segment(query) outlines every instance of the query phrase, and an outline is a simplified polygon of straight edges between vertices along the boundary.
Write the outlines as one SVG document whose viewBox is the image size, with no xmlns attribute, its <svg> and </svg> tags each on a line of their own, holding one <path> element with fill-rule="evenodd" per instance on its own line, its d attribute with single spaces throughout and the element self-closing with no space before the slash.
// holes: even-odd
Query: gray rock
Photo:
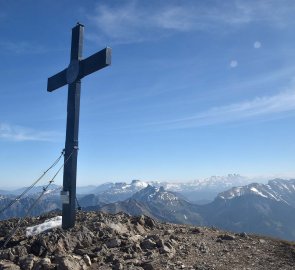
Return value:
<svg viewBox="0 0 295 270">
<path fill-rule="evenodd" d="M 122 270 L 123 268 L 123 267 L 122 263 L 118 263 L 120 264 L 117 264 L 113 266 L 113 270 Z"/>
<path fill-rule="evenodd" d="M 202 253 L 206 253 L 210 250 L 209 249 L 205 243 L 203 241 L 199 246 L 199 251 L 201 251 Z"/>
<path fill-rule="evenodd" d="M 12 250 L 13 255 L 17 255 L 18 257 L 22 257 L 28 255 L 27 249 L 23 246 L 19 246 L 17 247 L 16 247 L 13 249 Z"/>
<path fill-rule="evenodd" d="M 138 233 L 140 233 L 142 236 L 145 232 L 146 234 L 146 231 L 142 225 L 141 224 L 137 224 L 135 227 Z"/>
<path fill-rule="evenodd" d="M 218 238 L 222 240 L 235 240 L 236 239 L 235 236 L 228 234 L 221 234 L 223 235 L 219 235 Z"/>
<path fill-rule="evenodd" d="M 266 240 L 262 239 L 259 239 L 259 242 L 263 244 L 266 243 Z"/>
<path fill-rule="evenodd" d="M 30 270 L 33 269 L 34 265 L 34 263 L 38 260 L 33 254 L 29 254 L 28 256 L 21 257 L 19 261 L 19 265 L 20 265 L 22 269 Z"/>
<path fill-rule="evenodd" d="M 56 258 L 57 266 L 56 270 L 85 270 L 82 268 L 84 267 L 80 265 L 78 261 L 73 258 L 74 257 L 67 255 L 69 256 L 59 256 Z"/>
<path fill-rule="evenodd" d="M 6 260 L 1 260 L 0 263 L 0 270 L 20 270 L 21 268 L 17 265 L 10 261 Z"/>
<path fill-rule="evenodd" d="M 145 224 L 147 227 L 151 228 L 151 229 L 155 227 L 155 221 L 151 218 L 147 216 L 144 216 Z"/>
<path fill-rule="evenodd" d="M 83 254 L 83 259 L 87 266 L 91 266 L 91 261 L 90 257 L 86 254 L 84 256 Z"/>
<path fill-rule="evenodd" d="M 12 257 L 14 256 L 11 251 L 11 249 L 7 249 L 5 250 L 0 250 L 0 260 L 11 260 L 11 256 Z"/>
<path fill-rule="evenodd" d="M 138 223 L 143 226 L 145 225 L 145 219 L 144 215 L 141 215 L 139 218 Z"/>
<path fill-rule="evenodd" d="M 114 270 L 122 270 L 123 269 L 123 265 L 118 259 L 115 263 L 114 261 L 114 264 L 112 268 Z"/>
<path fill-rule="evenodd" d="M 175 250 L 172 246 L 170 249 L 167 245 L 165 245 L 161 248 L 159 249 L 161 250 L 159 250 L 161 254 L 167 254 L 171 255 L 175 254 Z"/>
<path fill-rule="evenodd" d="M 119 247 L 121 244 L 121 240 L 117 238 L 113 238 L 109 240 L 105 243 L 108 248 L 112 248 Z"/>
<path fill-rule="evenodd" d="M 151 262 L 143 264 L 140 266 L 145 270 L 155 270 L 156 269 L 153 263 Z"/>
<path fill-rule="evenodd" d="M 151 239 L 144 239 L 141 243 L 141 248 L 146 249 L 153 249 L 157 247 L 157 246 L 156 242 Z"/>
<path fill-rule="evenodd" d="M 169 229 L 164 231 L 164 235 L 170 235 L 174 233 L 174 230 Z"/>
<path fill-rule="evenodd" d="M 228 269 L 261 269 L 278 270 L 276 269 L 294 270 L 295 263 L 293 259 L 294 249 L 294 243 L 284 242 L 261 236 L 246 236 L 223 231 L 219 229 L 214 230 L 204 227 L 196 227 L 166 223 L 155 223 L 155 228 L 150 228 L 147 223 L 152 220 L 144 216 L 136 217 L 130 217 L 120 213 L 113 215 L 104 213 L 86 212 L 77 212 L 77 223 L 75 227 L 68 230 L 54 229 L 39 236 L 25 238 L 23 234 L 24 230 L 15 235 L 8 248 L 0 251 L 0 269 L 45 270 L 84 270 L 88 269 L 115 270 L 128 269 L 132 270 L 153 269 L 199 269 L 205 270 Z M 13 228 L 14 220 L 0 222 L 0 231 L 4 226 Z M 26 226 L 43 220 L 28 218 Z M 138 233 L 138 226 L 145 229 L 143 234 Z M 37 255 L 29 254 L 32 250 Z M 221 244 L 215 242 L 219 240 Z"/>
<path fill-rule="evenodd" d="M 136 243 L 135 242 L 132 246 L 132 250 L 135 252 L 142 252 L 142 250 L 140 246 L 140 244 Z"/>
<path fill-rule="evenodd" d="M 162 239 L 158 239 L 156 242 L 158 248 L 160 248 L 164 247 L 164 240 Z"/>
<path fill-rule="evenodd" d="M 189 231 L 193 234 L 197 234 L 201 233 L 201 230 L 198 228 L 196 227 L 192 229 Z"/>
<path fill-rule="evenodd" d="M 55 267 L 55 265 L 51 264 L 51 260 L 48 258 L 42 258 L 39 262 L 35 264 L 33 270 L 47 270 L 54 269 Z"/>
<path fill-rule="evenodd" d="M 238 234 L 240 237 L 247 238 L 248 237 L 247 233 L 243 232 Z"/>
<path fill-rule="evenodd" d="M 45 243 L 43 243 L 45 242 L 39 239 L 36 239 L 32 244 L 30 249 L 30 253 L 34 254 L 36 256 L 42 256 L 47 252 L 47 248 Z"/>
</svg>

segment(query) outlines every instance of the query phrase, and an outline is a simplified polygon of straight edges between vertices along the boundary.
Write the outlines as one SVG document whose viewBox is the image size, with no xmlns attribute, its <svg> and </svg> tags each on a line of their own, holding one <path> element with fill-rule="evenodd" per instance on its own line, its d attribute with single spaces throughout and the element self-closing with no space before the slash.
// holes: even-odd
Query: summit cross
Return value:
<svg viewBox="0 0 295 270">
<path fill-rule="evenodd" d="M 67 229 L 72 227 L 75 225 L 76 203 L 76 183 L 77 167 L 78 145 L 79 118 L 80 104 L 81 80 L 82 78 L 111 64 L 111 48 L 106 48 L 96 53 L 85 59 L 82 59 L 83 40 L 84 28 L 82 24 L 78 23 L 72 30 L 71 50 L 70 63 L 67 68 L 53 76 L 48 78 L 47 91 L 51 92 L 67 84 L 68 84 L 67 115 L 66 137 L 64 162 L 63 189 L 61 193 L 62 203 L 62 228 Z"/>
</svg>

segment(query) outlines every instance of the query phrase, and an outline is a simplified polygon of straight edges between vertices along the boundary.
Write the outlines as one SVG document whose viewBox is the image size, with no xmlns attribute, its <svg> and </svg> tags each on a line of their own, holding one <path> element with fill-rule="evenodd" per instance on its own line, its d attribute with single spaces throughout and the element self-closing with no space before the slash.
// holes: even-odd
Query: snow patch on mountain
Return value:
<svg viewBox="0 0 295 270">
<path fill-rule="evenodd" d="M 269 181 L 267 185 L 257 183 L 253 183 L 248 185 L 237 187 L 232 188 L 226 191 L 219 194 L 217 198 L 228 200 L 241 196 L 250 194 L 270 199 L 283 202 L 291 205 L 295 205 L 295 180 L 274 179 Z"/>
<path fill-rule="evenodd" d="M 161 201 L 171 205 L 177 204 L 179 200 L 179 199 L 176 195 L 171 192 L 167 191 L 162 187 L 160 187 L 160 188 L 149 185 L 144 189 L 143 189 L 132 196 L 132 200 L 133 199 L 144 202 L 157 201 Z"/>
<path fill-rule="evenodd" d="M 59 187 L 51 189 L 46 190 L 44 193 L 44 195 L 59 195 L 61 190 L 62 190 L 62 186 L 59 186 Z"/>
<path fill-rule="evenodd" d="M 132 184 L 129 184 L 123 183 L 124 184 L 120 187 L 123 189 L 142 189 L 148 186 L 149 185 L 145 182 L 138 180 L 134 180 L 130 183 Z"/>
<path fill-rule="evenodd" d="M 262 196 L 263 197 L 267 198 L 268 197 L 261 192 L 259 191 L 254 187 L 252 187 L 249 189 L 258 195 Z"/>
<path fill-rule="evenodd" d="M 57 216 L 46 220 L 41 224 L 29 227 L 26 228 L 26 235 L 27 237 L 37 235 L 45 231 L 55 228 L 61 227 L 62 225 L 62 216 Z"/>
<path fill-rule="evenodd" d="M 138 180 L 134 180 L 129 184 L 128 184 L 124 182 L 115 183 L 112 187 L 104 192 L 105 193 L 111 193 L 115 194 L 122 193 L 134 193 L 148 186 L 149 185 L 145 182 Z"/>
<path fill-rule="evenodd" d="M 238 174 L 229 174 L 225 176 L 212 176 L 208 178 L 201 179 L 197 179 L 193 181 L 189 182 L 180 182 L 176 183 L 166 182 L 149 182 L 150 185 L 153 185 L 158 187 L 163 186 L 166 190 L 171 191 L 179 192 L 186 191 L 200 191 L 205 189 L 220 190 L 236 186 L 248 184 L 253 182 L 253 179 L 242 176 Z"/>
</svg>

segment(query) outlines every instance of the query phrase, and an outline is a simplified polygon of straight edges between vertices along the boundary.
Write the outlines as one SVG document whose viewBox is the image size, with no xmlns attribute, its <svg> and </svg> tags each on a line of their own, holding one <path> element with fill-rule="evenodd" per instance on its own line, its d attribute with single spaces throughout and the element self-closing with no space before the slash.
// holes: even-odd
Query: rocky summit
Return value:
<svg viewBox="0 0 295 270">
<path fill-rule="evenodd" d="M 248 235 L 244 233 L 231 233 L 212 227 L 198 227 L 187 225 L 179 225 L 167 223 L 160 223 L 146 216 L 133 217 L 123 213 L 114 215 L 101 212 L 78 212 L 76 226 L 68 231 L 58 227 L 34 236 L 26 237 L 26 227 L 43 223 L 47 219 L 57 214 L 53 213 L 38 217 L 25 219 L 21 224 L 20 228 L 12 238 L 5 248 L 0 249 L 0 269 L 8 269 L 15 270 L 19 269 L 38 270 L 56 269 L 61 270 L 69 269 L 73 270 L 88 269 L 142 269 L 146 270 L 161 269 L 188 269 L 207 270 L 222 269 L 226 270 L 237 269 L 266 269 L 270 270 L 287 269 L 295 269 L 295 243 L 254 235 Z M 17 224 L 18 220 L 12 219 L 0 222 L 0 247 L 3 247 L 6 238 Z"/>
</svg>

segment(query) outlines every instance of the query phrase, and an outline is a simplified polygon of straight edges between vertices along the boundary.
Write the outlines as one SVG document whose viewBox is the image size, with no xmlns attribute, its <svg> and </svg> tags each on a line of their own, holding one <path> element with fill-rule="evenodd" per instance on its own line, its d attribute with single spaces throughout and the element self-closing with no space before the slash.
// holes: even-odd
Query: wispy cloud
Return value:
<svg viewBox="0 0 295 270">
<path fill-rule="evenodd" d="M 0 48 L 5 51 L 16 54 L 40 54 L 48 52 L 48 50 L 44 47 L 40 45 L 29 43 L 31 42 L 23 41 L 19 41 L 15 42 L 11 41 L 0 41 Z"/>
<path fill-rule="evenodd" d="M 181 32 L 198 30 L 205 31 L 227 27 L 235 27 L 255 22 L 265 22 L 272 26 L 282 26 L 294 25 L 293 18 L 295 7 L 290 0 L 283 0 L 279 2 L 274 0 L 266 1 L 244 1 L 240 0 L 224 1 L 218 1 L 211 5 L 207 2 L 197 1 L 188 1 L 184 2 L 180 5 L 173 1 L 159 3 L 159 1 L 151 1 L 147 5 L 139 1 L 133 0 L 121 2 L 124 4 L 114 6 L 103 4 L 98 4 L 95 10 L 94 14 L 88 16 L 89 21 L 97 27 L 99 34 L 92 34 L 91 38 L 101 38 L 103 35 L 113 42 L 129 43 L 142 41 L 148 39 L 153 39 L 168 35 L 175 32 Z"/>
<path fill-rule="evenodd" d="M 150 126 L 159 126 L 165 129 L 173 129 L 188 128 L 233 122 L 262 117 L 263 119 L 267 119 L 272 116 L 281 116 L 285 113 L 295 111 L 295 86 L 293 88 L 271 96 L 256 97 L 251 100 L 240 102 L 218 107 L 214 107 L 202 112 L 182 118 L 147 124 Z"/>
<path fill-rule="evenodd" d="M 4 123 L 0 123 L 0 140 L 14 141 L 18 142 L 29 141 L 56 141 L 59 137 L 60 139 L 60 134 L 56 132 L 50 131 L 39 131 L 21 126 L 12 125 Z"/>
</svg>

